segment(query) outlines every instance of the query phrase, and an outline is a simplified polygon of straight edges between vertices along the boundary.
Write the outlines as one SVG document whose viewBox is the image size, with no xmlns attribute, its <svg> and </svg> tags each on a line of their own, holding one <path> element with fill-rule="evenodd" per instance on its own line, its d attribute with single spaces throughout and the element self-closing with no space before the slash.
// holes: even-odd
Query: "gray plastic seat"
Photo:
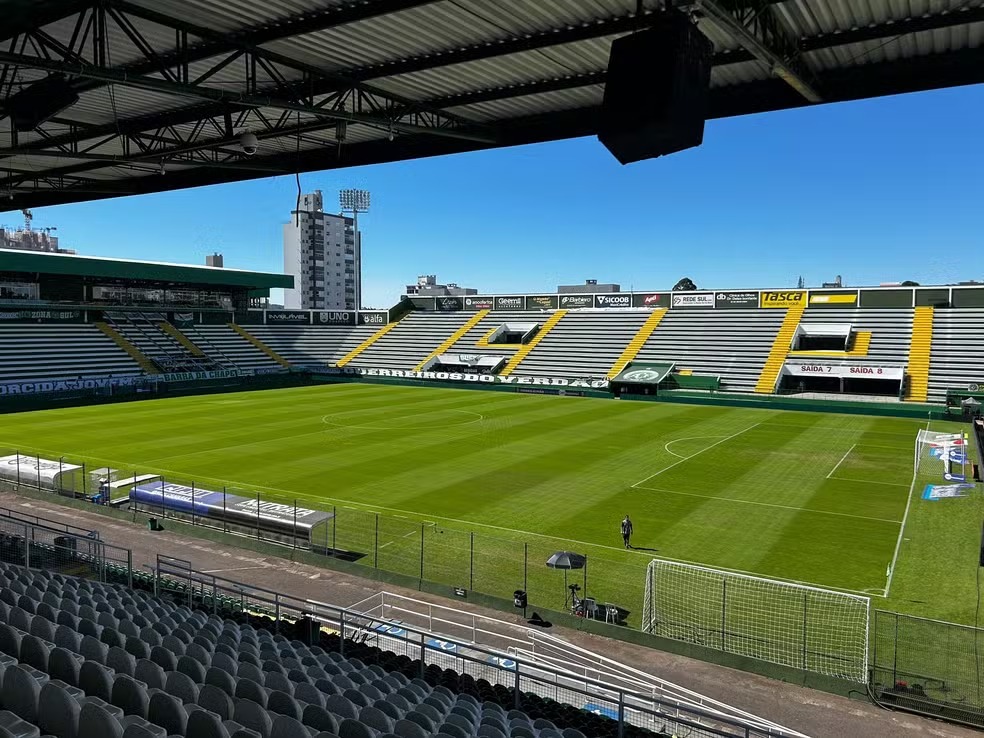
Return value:
<svg viewBox="0 0 984 738">
<path fill-rule="evenodd" d="M 36 636 L 28 634 L 21 639 L 20 661 L 43 672 L 47 672 L 48 668 L 49 648 L 41 639 Z"/>
<path fill-rule="evenodd" d="M 326 709 L 342 718 L 350 718 L 354 719 L 358 717 L 358 708 L 349 700 L 343 695 L 339 694 L 333 694 L 326 697 Z"/>
<path fill-rule="evenodd" d="M 325 703 L 325 695 L 316 687 L 312 684 L 308 683 L 302 683 L 295 686 L 294 697 L 298 701 L 323 707 Z"/>
<path fill-rule="evenodd" d="M 38 725 L 42 731 L 58 738 L 76 738 L 81 707 L 68 690 L 63 682 L 56 681 L 50 681 L 41 688 L 38 703 Z"/>
<path fill-rule="evenodd" d="M 302 716 L 301 722 L 316 731 L 325 731 L 333 733 L 337 733 L 338 727 L 338 721 L 334 715 L 326 709 L 309 703 L 304 709 Z"/>
<path fill-rule="evenodd" d="M 55 629 L 52 641 L 57 646 L 76 652 L 80 651 L 82 637 L 73 629 L 67 625 L 58 625 Z"/>
<path fill-rule="evenodd" d="M 134 655 L 117 646 L 113 646 L 108 650 L 106 661 L 106 666 L 111 669 L 117 674 L 124 674 L 130 676 L 134 675 L 136 664 L 136 659 Z"/>
<path fill-rule="evenodd" d="M 472 734 L 470 731 L 456 724 L 446 722 L 440 726 L 440 732 L 453 738 L 471 738 Z"/>
<path fill-rule="evenodd" d="M 429 717 L 420 712 L 415 710 L 410 712 L 405 716 L 404 720 L 412 722 L 421 727 L 426 733 L 431 734 L 435 733 L 437 727 Z"/>
<path fill-rule="evenodd" d="M 308 738 L 312 732 L 298 720 L 292 717 L 284 715 L 277 715 L 273 721 L 272 729 L 270 734 L 270 738 Z"/>
<path fill-rule="evenodd" d="M 199 694 L 198 705 L 206 710 L 216 714 L 223 720 L 227 720 L 232 719 L 234 710 L 234 704 L 231 696 L 217 686 L 210 684 L 205 684 L 200 689 Z"/>
<path fill-rule="evenodd" d="M 50 618 L 36 614 L 31 623 L 30 634 L 46 641 L 53 642 L 56 627 L 55 622 L 56 616 L 53 610 Z M 50 610 L 50 606 L 46 606 Z"/>
<path fill-rule="evenodd" d="M 111 703 L 122 709 L 125 715 L 137 715 L 143 718 L 147 717 L 148 713 L 150 696 L 145 686 L 130 676 L 122 674 L 114 678 L 111 696 Z"/>
<path fill-rule="evenodd" d="M 48 681 L 48 677 L 23 664 L 5 670 L 3 676 L 3 684 L 0 693 L 4 707 L 22 719 L 36 724 L 38 715 L 38 704 L 42 685 Z"/>
<path fill-rule="evenodd" d="M 65 648 L 55 647 L 49 655 L 48 668 L 48 672 L 52 679 L 56 679 L 64 682 L 72 686 L 77 686 L 78 682 L 80 665 L 79 661 L 74 653 Z"/>
<path fill-rule="evenodd" d="M 215 667 L 211 667 L 206 671 L 205 684 L 216 686 L 231 696 L 235 695 L 236 683 L 236 678 L 229 673 Z"/>
<path fill-rule="evenodd" d="M 129 716 L 123 720 L 124 727 L 123 734 L 123 738 L 167 738 L 166 732 L 162 727 L 155 725 L 144 719 L 137 716 Z"/>
<path fill-rule="evenodd" d="M 165 680 L 164 691 L 173 696 L 181 700 L 182 704 L 196 704 L 199 696 L 199 688 L 197 683 L 188 675 L 178 671 L 171 671 L 166 674 Z"/>
<path fill-rule="evenodd" d="M 138 659 L 135 664 L 134 675 L 135 679 L 144 683 L 149 688 L 163 689 L 165 680 L 165 675 L 164 671 L 159 665 L 147 659 Z"/>
<path fill-rule="evenodd" d="M 342 694 L 351 702 L 359 707 L 359 708 L 368 706 L 371 702 L 367 696 L 355 689 L 347 689 Z"/>
<path fill-rule="evenodd" d="M 184 656 L 186 645 L 182 640 L 172 633 L 167 635 L 163 636 L 161 646 L 170 651 L 177 657 Z"/>
<path fill-rule="evenodd" d="M 370 706 L 361 708 L 359 718 L 362 723 L 382 733 L 392 732 L 395 721 L 377 708 Z"/>
<path fill-rule="evenodd" d="M 236 698 L 249 700 L 262 706 L 266 707 L 268 696 L 267 691 L 258 683 L 250 679 L 244 678 L 240 678 L 236 683 L 234 695 Z"/>
<path fill-rule="evenodd" d="M 358 720 L 346 718 L 340 722 L 338 735 L 342 738 L 377 738 L 378 732 Z"/>
<path fill-rule="evenodd" d="M 204 681 L 206 670 L 203 664 L 187 655 L 182 655 L 177 660 L 177 671 L 186 675 L 197 683 L 203 683 Z"/>
<path fill-rule="evenodd" d="M 186 729 L 186 738 L 229 738 L 229 732 L 221 717 L 215 713 L 204 709 L 194 711 L 189 714 Z"/>
<path fill-rule="evenodd" d="M 105 664 L 109 647 L 91 635 L 84 635 L 82 638 L 79 651 L 86 661 L 93 661 L 100 664 Z"/>
<path fill-rule="evenodd" d="M 234 714 L 234 720 L 245 727 L 253 730 L 260 734 L 261 738 L 269 738 L 272 730 L 272 719 L 269 713 L 261 706 L 255 702 L 245 699 L 241 699 L 236 702 Z"/>
<path fill-rule="evenodd" d="M 23 720 L 8 710 L 0 711 L 0 735 L 4 738 L 38 738 L 40 732 L 38 728 Z"/>
<path fill-rule="evenodd" d="M 137 636 L 129 635 L 126 639 L 124 646 L 125 651 L 130 654 L 136 659 L 149 659 L 151 647 Z"/>
<path fill-rule="evenodd" d="M 146 643 L 150 647 L 162 645 L 162 635 L 156 631 L 154 627 L 149 626 L 141 629 L 139 633 L 139 638 Z"/>
<path fill-rule="evenodd" d="M 112 683 L 112 675 L 107 668 L 96 662 L 86 660 L 81 666 L 79 674 L 79 687 L 84 691 L 86 695 L 96 697 L 108 703 L 111 699 Z"/>
<path fill-rule="evenodd" d="M 15 658 L 19 658 L 22 635 L 13 627 L 5 623 L 0 623 L 0 652 L 7 654 Z"/>
<path fill-rule="evenodd" d="M 185 735 L 188 717 L 180 699 L 164 692 L 156 691 L 150 698 L 147 717 L 149 721 L 164 728 L 168 735 Z"/>
<path fill-rule="evenodd" d="M 197 636 L 194 641 L 185 648 L 185 655 L 200 663 L 204 668 L 208 668 L 211 664 L 212 658 L 212 653 L 200 642 L 205 639 Z"/>
<path fill-rule="evenodd" d="M 402 738 L 430 738 L 431 733 L 416 722 L 409 720 L 402 719 L 397 721 L 394 726 L 394 733 Z"/>
<path fill-rule="evenodd" d="M 123 727 L 110 711 L 103 706 L 92 700 L 85 700 L 79 712 L 79 728 L 78 735 L 82 738 L 87 738 L 91 736 L 99 736 L 99 738 L 123 738 Z"/>
<path fill-rule="evenodd" d="M 266 672 L 263 686 L 269 689 L 281 691 L 292 695 L 294 691 L 294 685 L 290 681 L 285 674 L 277 672 Z"/>
<path fill-rule="evenodd" d="M 292 717 L 300 721 L 302 713 L 302 709 L 300 705 L 293 696 L 285 692 L 278 690 L 273 690 L 269 695 L 267 703 L 267 709 L 275 713 Z"/>
<path fill-rule="evenodd" d="M 495 725 L 487 723 L 483 723 L 479 727 L 477 734 L 480 738 L 508 738 L 507 734 L 499 727 Z"/>
<path fill-rule="evenodd" d="M 8 618 L 9 625 L 27 633 L 30 629 L 33 614 L 28 612 L 18 605 L 11 608 Z"/>
</svg>

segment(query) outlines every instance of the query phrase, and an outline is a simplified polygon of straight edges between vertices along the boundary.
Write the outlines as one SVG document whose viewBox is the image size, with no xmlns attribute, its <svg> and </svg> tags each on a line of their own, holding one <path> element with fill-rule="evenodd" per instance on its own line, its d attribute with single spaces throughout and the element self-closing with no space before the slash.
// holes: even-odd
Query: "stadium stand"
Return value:
<svg viewBox="0 0 984 738">
<path fill-rule="evenodd" d="M 855 363 L 901 365 L 906 364 L 913 327 L 913 310 L 907 309 L 808 308 L 799 322 L 805 326 L 816 324 L 834 324 L 851 327 L 852 339 L 844 353 L 828 352 L 831 357 L 850 357 Z"/>
<path fill-rule="evenodd" d="M 0 326 L 0 381 L 14 381 L 18 379 L 71 379 L 90 376 L 129 376 L 141 373 L 141 368 L 134 359 L 119 349 L 113 341 L 92 324 L 13 324 Z"/>
<path fill-rule="evenodd" d="M 450 738 L 580 738 L 615 735 L 615 720 L 533 694 L 518 694 L 507 687 L 433 664 L 425 665 L 376 646 L 349 641 L 313 628 L 311 621 L 276 621 L 262 616 L 220 611 L 213 600 L 211 614 L 144 591 L 1 563 L 0 568 L 0 689 L 2 734 L 35 738 L 41 733 L 64 738 L 153 738 L 176 735 L 191 738 L 425 738 L 436 734 Z M 626 724 L 620 734 L 628 738 L 662 735 Z"/>
<path fill-rule="evenodd" d="M 928 379 L 928 399 L 933 402 L 945 401 L 948 388 L 966 390 L 972 385 L 984 388 L 984 309 L 972 309 L 935 308 Z"/>
<path fill-rule="evenodd" d="M 652 313 L 646 310 L 588 310 L 569 310 L 564 317 L 534 348 L 518 366 L 513 373 L 520 376 L 525 375 L 572 377 L 605 377 L 628 344 Z"/>
<path fill-rule="evenodd" d="M 221 356 L 225 357 L 234 363 L 236 367 L 244 369 L 269 369 L 281 366 L 274 358 L 260 350 L 252 343 L 227 325 L 197 325 L 194 332 L 198 344 L 211 356 Z"/>
<path fill-rule="evenodd" d="M 368 346 L 347 364 L 354 367 L 373 367 L 412 370 L 469 320 L 474 317 L 474 313 L 409 313 L 381 338 Z"/>
<path fill-rule="evenodd" d="M 106 311 L 104 317 L 106 322 L 163 372 L 186 371 L 206 371 L 218 368 L 216 362 L 202 352 L 194 353 L 193 348 L 179 341 L 175 335 L 161 328 L 162 324 L 169 324 L 164 313 L 147 313 L 140 311 Z"/>
<path fill-rule="evenodd" d="M 487 311 L 481 319 L 447 349 L 447 353 L 464 353 L 471 354 L 478 353 L 499 356 L 512 356 L 518 349 L 521 344 L 515 343 L 488 343 L 487 338 L 501 326 L 511 323 L 518 324 L 542 323 L 544 318 L 541 314 L 516 311 Z"/>
<path fill-rule="evenodd" d="M 694 375 L 720 376 L 722 389 L 733 391 L 749 392 L 753 390 L 762 371 L 777 333 L 785 316 L 784 310 L 764 311 L 749 309 L 732 309 L 717 311 L 687 310 L 670 310 L 639 352 L 636 358 L 639 362 L 675 363 L 678 370 L 690 370 Z"/>
<path fill-rule="evenodd" d="M 247 331 L 294 366 L 322 366 L 336 363 L 377 331 L 377 326 L 330 327 L 316 326 L 286 326 L 250 326 Z"/>
</svg>

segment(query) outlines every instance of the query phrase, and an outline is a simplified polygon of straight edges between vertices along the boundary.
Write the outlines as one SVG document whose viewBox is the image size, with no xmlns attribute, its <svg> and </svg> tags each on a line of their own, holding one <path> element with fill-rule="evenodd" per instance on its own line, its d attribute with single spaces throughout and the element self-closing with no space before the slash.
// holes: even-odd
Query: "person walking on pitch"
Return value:
<svg viewBox="0 0 984 738">
<path fill-rule="evenodd" d="M 628 513 L 621 522 L 621 532 L 625 548 L 632 548 L 631 543 L 631 536 L 633 532 L 633 525 L 628 515 Z"/>
</svg>

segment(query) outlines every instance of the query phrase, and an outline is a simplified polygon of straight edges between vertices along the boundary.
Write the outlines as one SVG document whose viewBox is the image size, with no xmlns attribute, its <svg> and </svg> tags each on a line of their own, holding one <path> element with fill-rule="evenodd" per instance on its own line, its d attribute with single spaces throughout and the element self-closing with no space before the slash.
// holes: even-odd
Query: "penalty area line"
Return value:
<svg viewBox="0 0 984 738">
<path fill-rule="evenodd" d="M 848 457 L 857 445 L 857 442 L 849 448 L 825 478 L 830 479 L 837 470 L 841 465 Z"/>
<path fill-rule="evenodd" d="M 630 488 L 636 488 L 648 481 L 693 458 L 717 446 L 735 438 L 763 424 L 766 420 L 762 420 L 747 428 L 725 437 L 720 440 L 689 456 L 681 457 L 679 461 L 675 462 L 635 483 L 630 486 Z"/>
</svg>

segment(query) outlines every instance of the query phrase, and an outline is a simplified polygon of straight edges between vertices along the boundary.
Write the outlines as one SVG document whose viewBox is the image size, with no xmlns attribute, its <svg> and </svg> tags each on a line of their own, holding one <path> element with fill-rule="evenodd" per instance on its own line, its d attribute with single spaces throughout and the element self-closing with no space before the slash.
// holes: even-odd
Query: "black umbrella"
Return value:
<svg viewBox="0 0 984 738">
<path fill-rule="evenodd" d="M 580 554 L 566 551 L 555 552 L 547 561 L 546 565 L 551 568 L 567 570 L 576 570 L 584 568 L 586 557 Z"/>
<path fill-rule="evenodd" d="M 566 551 L 555 552 L 547 561 L 546 565 L 551 568 L 564 570 L 565 606 L 568 592 L 567 573 L 570 570 L 575 570 L 584 569 L 586 562 L 586 557 L 580 554 Z"/>
</svg>

